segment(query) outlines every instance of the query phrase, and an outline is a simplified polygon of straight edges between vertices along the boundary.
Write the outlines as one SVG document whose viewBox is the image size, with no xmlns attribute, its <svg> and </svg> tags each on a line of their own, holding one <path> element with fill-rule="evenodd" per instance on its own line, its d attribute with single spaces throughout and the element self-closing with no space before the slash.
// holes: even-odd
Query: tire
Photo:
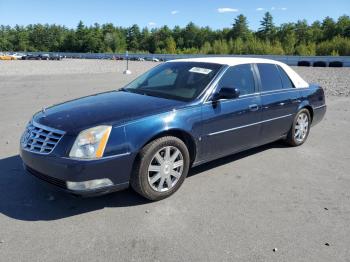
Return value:
<svg viewBox="0 0 350 262">
<path fill-rule="evenodd" d="M 306 141 L 310 131 L 311 123 L 311 118 L 309 110 L 304 108 L 299 111 L 294 118 L 292 126 L 287 136 L 286 141 L 288 145 L 293 146 L 299 146 L 303 144 Z M 301 118 L 306 119 L 307 119 L 307 127 L 306 124 L 302 124 Z"/>
<path fill-rule="evenodd" d="M 187 176 L 190 164 L 190 158 L 188 149 L 182 140 L 172 136 L 165 136 L 152 141 L 141 150 L 138 157 L 135 162 L 134 168 L 131 177 L 130 183 L 133 189 L 138 193 L 149 200 L 156 201 L 166 198 L 176 192 L 180 187 Z"/>
</svg>

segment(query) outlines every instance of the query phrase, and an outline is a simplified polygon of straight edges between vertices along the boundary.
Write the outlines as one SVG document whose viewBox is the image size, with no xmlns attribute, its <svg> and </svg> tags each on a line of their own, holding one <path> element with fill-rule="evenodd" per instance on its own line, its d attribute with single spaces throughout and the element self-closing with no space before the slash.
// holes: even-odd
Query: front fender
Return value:
<svg viewBox="0 0 350 262">
<path fill-rule="evenodd" d="M 197 141 L 200 134 L 201 106 L 195 106 L 190 108 L 175 110 L 168 112 L 143 118 L 134 122 L 128 123 L 125 127 L 126 142 L 131 153 L 135 153 L 139 152 L 142 147 L 153 138 L 157 136 L 162 133 L 165 133 L 172 130 L 183 131 L 192 136 L 193 140 Z"/>
</svg>

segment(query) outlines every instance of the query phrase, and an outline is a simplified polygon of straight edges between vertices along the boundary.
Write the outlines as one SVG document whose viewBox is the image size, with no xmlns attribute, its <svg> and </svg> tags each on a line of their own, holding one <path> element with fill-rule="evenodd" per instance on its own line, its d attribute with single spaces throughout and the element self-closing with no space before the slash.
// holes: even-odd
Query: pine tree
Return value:
<svg viewBox="0 0 350 262">
<path fill-rule="evenodd" d="M 273 22 L 273 18 L 270 12 L 266 12 L 261 22 L 260 21 L 261 27 L 259 28 L 258 35 L 259 37 L 265 40 L 273 41 L 275 33 L 276 29 Z"/>
<path fill-rule="evenodd" d="M 249 31 L 247 19 L 243 14 L 240 14 L 240 15 L 236 17 L 232 26 L 232 29 L 230 33 L 230 38 L 236 39 L 239 38 L 245 40 L 247 39 L 249 34 L 250 34 L 250 29 Z"/>
</svg>

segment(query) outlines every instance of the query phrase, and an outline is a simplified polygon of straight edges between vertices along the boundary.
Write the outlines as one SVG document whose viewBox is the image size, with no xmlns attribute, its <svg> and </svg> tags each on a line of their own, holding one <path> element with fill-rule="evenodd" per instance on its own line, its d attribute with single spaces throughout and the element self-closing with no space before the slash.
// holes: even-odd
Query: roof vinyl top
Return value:
<svg viewBox="0 0 350 262">
<path fill-rule="evenodd" d="M 277 61 L 269 59 L 258 58 L 238 57 L 205 57 L 201 58 L 196 58 L 180 59 L 168 61 L 169 62 L 192 62 L 213 63 L 225 65 L 232 66 L 243 64 L 255 64 L 262 63 L 275 64 L 281 66 L 288 75 L 294 84 L 296 88 L 304 88 L 309 87 L 309 84 L 298 75 L 294 70 L 284 63 Z"/>
</svg>

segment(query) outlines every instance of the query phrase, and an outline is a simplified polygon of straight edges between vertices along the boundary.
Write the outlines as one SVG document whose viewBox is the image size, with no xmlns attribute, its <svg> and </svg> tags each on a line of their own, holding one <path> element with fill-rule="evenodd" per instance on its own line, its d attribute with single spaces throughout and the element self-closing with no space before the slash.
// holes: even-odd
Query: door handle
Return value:
<svg viewBox="0 0 350 262">
<path fill-rule="evenodd" d="M 280 106 L 284 106 L 285 104 L 286 103 L 283 102 L 279 103 Z"/>
<path fill-rule="evenodd" d="M 249 105 L 249 110 L 252 111 L 257 111 L 259 108 L 260 107 L 256 104 L 251 104 L 253 105 Z"/>
</svg>

